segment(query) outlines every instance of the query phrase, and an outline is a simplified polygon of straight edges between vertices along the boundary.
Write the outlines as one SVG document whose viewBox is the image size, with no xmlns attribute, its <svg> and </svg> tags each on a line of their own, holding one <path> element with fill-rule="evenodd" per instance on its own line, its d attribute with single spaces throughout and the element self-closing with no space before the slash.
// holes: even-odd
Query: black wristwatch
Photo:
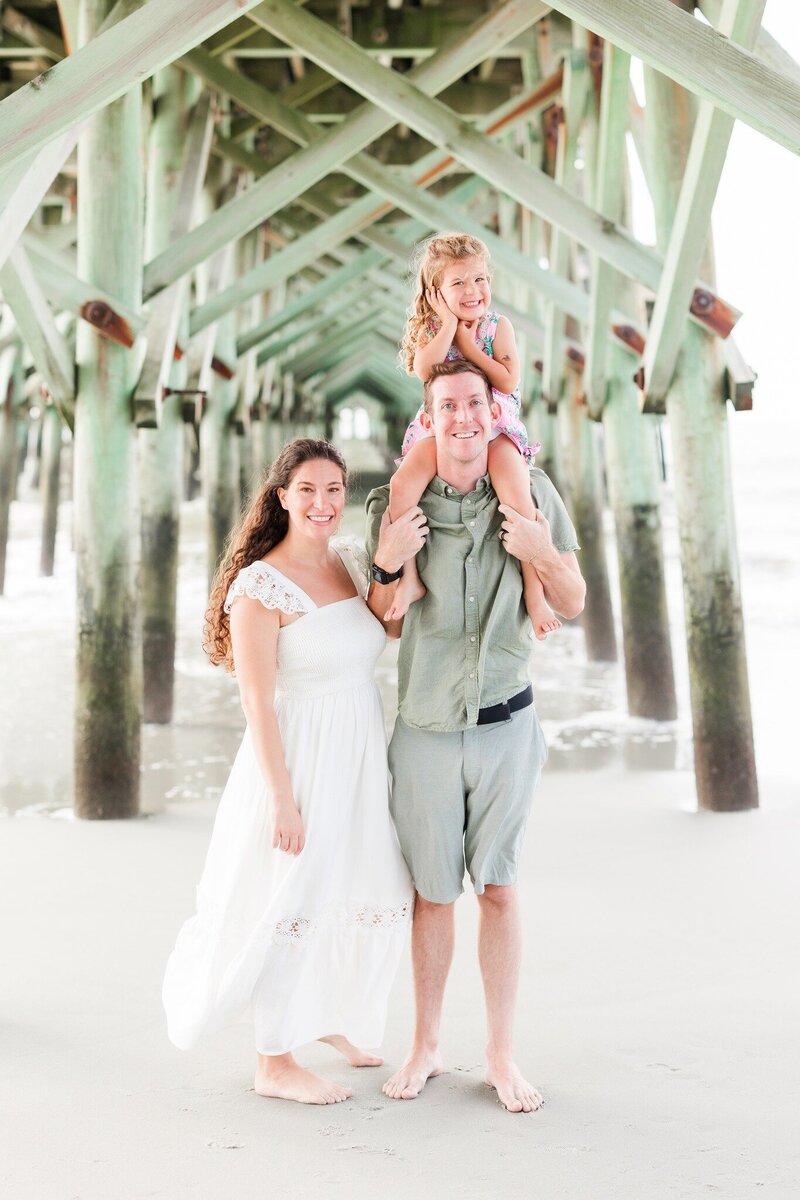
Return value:
<svg viewBox="0 0 800 1200">
<path fill-rule="evenodd" d="M 388 572 L 374 563 L 371 565 L 371 574 L 374 581 L 382 585 L 387 585 L 394 582 L 403 576 L 403 566 L 396 572 Z"/>
</svg>

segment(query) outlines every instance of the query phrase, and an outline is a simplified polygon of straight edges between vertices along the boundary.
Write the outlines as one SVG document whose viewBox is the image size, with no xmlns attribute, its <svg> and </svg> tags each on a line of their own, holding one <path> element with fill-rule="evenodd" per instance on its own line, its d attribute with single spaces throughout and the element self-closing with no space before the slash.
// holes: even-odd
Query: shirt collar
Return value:
<svg viewBox="0 0 800 1200">
<path fill-rule="evenodd" d="M 429 490 L 439 496 L 449 499 L 463 500 L 466 496 L 457 490 L 453 485 L 449 484 L 436 474 L 428 486 Z M 481 499 L 489 499 L 493 494 L 489 475 L 487 474 L 479 479 L 474 490 L 467 495 Z"/>
</svg>

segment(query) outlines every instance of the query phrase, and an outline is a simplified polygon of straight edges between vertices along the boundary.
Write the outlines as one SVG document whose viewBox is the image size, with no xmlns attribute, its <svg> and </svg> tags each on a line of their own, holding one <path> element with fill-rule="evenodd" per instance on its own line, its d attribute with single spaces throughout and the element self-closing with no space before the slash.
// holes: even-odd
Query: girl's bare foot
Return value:
<svg viewBox="0 0 800 1200">
<path fill-rule="evenodd" d="M 306 1104 L 330 1104 L 342 1102 L 352 1096 L 352 1089 L 342 1087 L 324 1079 L 301 1067 L 290 1054 L 278 1056 L 259 1056 L 254 1082 L 255 1092 L 262 1097 L 280 1098 Z"/>
<path fill-rule="evenodd" d="M 352 1067 L 376 1067 L 382 1065 L 383 1058 L 370 1054 L 356 1046 L 342 1035 L 331 1035 L 320 1038 L 319 1041 L 329 1044 L 341 1053 Z"/>
<path fill-rule="evenodd" d="M 535 601 L 529 600 L 526 596 L 526 605 L 528 613 L 534 628 L 535 637 L 539 640 L 543 640 L 551 633 L 562 627 L 560 622 L 542 596 Z"/>
<path fill-rule="evenodd" d="M 411 604 L 423 598 L 427 590 L 420 580 L 416 571 L 410 572 L 406 570 L 399 582 L 391 605 L 384 615 L 384 620 L 388 622 L 400 619 L 406 615 Z"/>
</svg>

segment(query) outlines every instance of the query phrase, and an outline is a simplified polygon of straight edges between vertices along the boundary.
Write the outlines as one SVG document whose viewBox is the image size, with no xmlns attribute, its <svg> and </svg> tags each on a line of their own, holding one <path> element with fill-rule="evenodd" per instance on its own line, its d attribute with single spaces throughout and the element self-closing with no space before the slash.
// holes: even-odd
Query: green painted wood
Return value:
<svg viewBox="0 0 800 1200">
<path fill-rule="evenodd" d="M 582 397 L 583 386 L 580 374 L 573 369 L 567 368 L 563 393 L 558 405 L 557 417 L 565 479 L 569 510 L 578 535 L 581 570 L 586 582 L 586 599 L 582 617 L 587 656 L 590 661 L 617 661 L 617 647 L 604 534 L 598 432 L 597 424 L 589 420 Z"/>
<path fill-rule="evenodd" d="M 23 351 L 15 335 L 13 340 L 0 351 L 0 596 L 4 594 L 11 505 L 14 498 L 17 474 L 17 438 L 16 434 L 18 397 L 14 394 L 18 387 L 19 375 L 17 364 Z M 11 323 L 9 318 L 2 321 L 0 328 L 4 335 L 8 334 Z"/>
<path fill-rule="evenodd" d="M 597 139 L 597 155 L 594 176 L 594 206 L 598 212 L 616 222 L 620 216 L 622 200 L 622 186 L 625 175 L 625 136 L 628 129 L 630 56 L 607 41 L 604 47 L 603 71 Z M 584 388 L 589 414 L 595 418 L 600 415 L 606 394 L 606 360 L 610 342 L 607 333 L 612 306 L 616 276 L 612 267 L 594 253 L 591 258 L 591 299 L 586 341 L 586 358 L 584 368 Z"/>
<path fill-rule="evenodd" d="M 758 33 L 754 50 L 761 59 L 779 73 L 792 79 L 800 84 L 800 65 L 770 33 L 763 25 Z M 714 27 L 718 28 L 724 0 L 699 0 L 697 6 Z"/>
<path fill-rule="evenodd" d="M 555 170 L 555 183 L 570 194 L 576 191 L 576 161 L 580 137 L 590 93 L 590 79 L 585 51 L 573 48 L 566 57 L 564 65 L 564 80 L 562 92 L 563 122 L 560 127 Z M 553 303 L 548 303 L 545 308 L 545 333 L 543 351 L 542 389 L 545 397 L 551 404 L 559 400 L 563 375 L 564 310 Z M 554 225 L 551 229 L 548 271 L 561 278 L 568 278 L 570 274 L 571 248 L 570 239 L 560 227 Z"/>
<path fill-rule="evenodd" d="M 639 413 L 637 389 L 631 377 L 630 359 L 619 346 L 611 345 L 609 357 L 608 393 L 602 412 L 609 495 L 614 518 L 628 712 L 634 716 L 656 720 L 675 720 L 677 709 L 663 559 L 660 502 L 660 483 L 656 453 L 656 418 Z"/>
<path fill-rule="evenodd" d="M 9 169 L 7 181 L 0 181 L 0 196 L 4 197 L 0 202 L 0 268 L 5 261 L 44 198 L 51 185 L 72 152 L 83 127 L 81 123 L 35 152 L 29 162 L 27 158 Z"/>
<path fill-rule="evenodd" d="M 48 27 L 34 20 L 7 3 L 3 8 L 0 23 L 3 29 L 15 34 L 39 52 L 54 61 L 59 61 L 65 54 L 63 39 Z"/>
<path fill-rule="evenodd" d="M 396 119 L 371 105 L 361 107 L 322 141 L 302 150 L 260 179 L 241 196 L 218 209 L 216 213 L 145 267 L 145 295 L 150 296 L 208 257 L 227 242 L 240 236 L 293 200 L 336 167 L 392 127 Z M 409 73 L 419 87 L 435 93 L 442 90 L 477 64 L 486 54 L 535 22 L 546 7 L 533 0 L 524 5 L 515 0 L 507 0 L 479 20 L 455 43 Z"/>
<path fill-rule="evenodd" d="M 170 88 L 156 84 L 154 90 L 157 105 L 151 133 L 151 145 L 157 163 L 163 156 L 169 160 L 169 193 L 151 181 L 152 201 L 148 207 L 151 231 L 147 247 L 148 255 L 156 252 L 187 231 L 191 224 L 206 173 L 213 129 L 213 117 L 210 96 L 206 94 L 198 98 L 185 129 L 181 107 L 182 92 L 185 87 L 195 88 L 176 72 Z M 134 399 L 136 421 L 143 424 L 153 421 L 158 424 L 173 365 L 179 325 L 187 303 L 189 278 L 185 276 L 152 300 L 146 333 L 146 351 Z M 168 110 L 170 119 L 169 134 L 163 135 L 168 144 L 159 152 L 162 118 L 159 105 Z M 163 225 L 163 205 L 172 214 L 169 223 L 157 233 L 153 230 L 156 222 Z M 181 167 L 181 173 L 177 187 L 174 182 Z M 151 178 L 158 169 L 151 166 Z M 175 109 L 181 114 L 176 118 Z"/>
<path fill-rule="evenodd" d="M 279 312 L 272 315 L 237 338 L 237 356 L 259 347 L 271 336 L 285 326 L 303 315 L 311 308 L 344 289 L 354 280 L 360 278 L 382 261 L 383 255 L 377 250 L 366 250 L 301 294 Z"/>
<path fill-rule="evenodd" d="M 17 245 L 0 271 L 0 288 L 14 315 L 18 330 L 54 402 L 68 424 L 72 425 L 74 418 L 75 386 L 73 358 L 65 338 L 57 327 L 55 318 L 22 246 Z"/>
<path fill-rule="evenodd" d="M 61 265 L 61 256 L 53 252 L 45 242 L 34 234 L 26 232 L 20 242 L 27 253 L 40 286 L 54 306 L 74 314 L 108 337 L 116 337 L 118 330 L 131 345 L 146 328 L 146 317 L 142 311 L 126 304 L 122 296 L 114 296 L 97 284 L 80 278 Z"/>
<path fill-rule="evenodd" d="M 141 498 L 141 533 L 142 555 L 140 582 L 143 678 L 143 713 L 145 722 L 164 724 L 171 722 L 174 709 L 174 669 L 177 619 L 177 592 L 180 502 L 183 488 L 184 432 L 181 397 L 158 390 L 158 428 L 140 428 L 138 437 Z M 154 114 L 148 137 L 147 196 L 144 251 L 147 256 L 168 243 L 183 207 L 192 208 L 199 185 L 195 176 L 204 174 L 203 141 L 206 161 L 211 131 L 203 132 L 208 121 L 207 101 L 203 100 L 190 121 L 185 115 L 198 88 L 172 67 L 153 77 Z M 175 312 L 160 310 L 161 329 L 152 322 L 162 296 L 156 300 L 148 326 L 148 354 L 134 394 L 135 413 L 145 391 L 153 402 L 168 344 L 170 360 L 164 369 L 164 386 L 179 389 L 186 386 L 186 360 L 172 360 L 177 331 L 187 322 L 186 299 L 180 284 L 163 295 L 171 299 Z"/>
<path fill-rule="evenodd" d="M 0 161 L 9 164 L 91 115 L 234 19 L 255 6 L 259 0 L 171 0 L 167 6 L 159 0 L 149 0 L 126 17 L 0 103 Z"/>
<path fill-rule="evenodd" d="M 709 339 L 690 323 L 686 325 L 682 354 L 666 400 L 671 442 L 683 581 L 697 793 L 700 807 L 722 812 L 757 807 L 758 798 L 731 483 L 726 404 L 722 396 L 719 360 Z M 645 73 L 647 123 L 654 122 L 662 153 L 652 157 L 651 173 L 658 240 L 664 247 L 669 239 L 691 138 L 691 117 L 682 90 L 661 74 L 648 68 Z M 710 272 L 713 266 L 709 256 L 703 266 Z"/>
<path fill-rule="evenodd" d="M 40 491 L 42 502 L 42 536 L 40 558 L 40 573 L 46 577 L 52 577 L 54 572 L 60 489 L 63 425 L 62 418 L 55 406 L 49 403 L 44 409 L 42 419 L 42 452 L 40 482 Z"/>
<path fill-rule="evenodd" d="M 796 153 L 800 152 L 800 83 L 769 66 L 750 51 L 743 49 L 712 28 L 685 13 L 667 0 L 616 0 L 612 6 L 605 0 L 558 0 L 556 8 L 661 72 L 690 91 Z"/>
<path fill-rule="evenodd" d="M 735 120 L 706 101 L 701 101 L 697 114 L 683 180 L 664 261 L 664 267 L 649 325 L 643 360 L 643 399 L 648 408 L 658 407 L 664 399 L 675 368 L 686 324 L 686 312 L 694 293 L 694 282 L 711 222 L 711 215 Z M 720 18 L 720 33 L 749 49 L 755 42 L 766 0 L 725 0 Z"/>
<path fill-rule="evenodd" d="M 141 655 L 137 579 L 139 558 L 136 438 L 129 411 L 135 378 L 134 361 L 126 348 L 110 342 L 85 322 L 78 322 L 76 352 L 78 376 L 74 447 L 74 527 L 77 573 L 77 646 L 75 712 L 75 812 L 84 819 L 135 816 L 139 801 L 141 694 Z M 82 183 L 78 200 L 79 274 L 120 296 L 135 311 L 140 305 L 142 252 L 141 90 L 135 86 L 93 118 L 79 142 L 78 167 Z M 88 40 L 108 12 L 107 0 L 81 0 L 81 35 Z"/>
</svg>

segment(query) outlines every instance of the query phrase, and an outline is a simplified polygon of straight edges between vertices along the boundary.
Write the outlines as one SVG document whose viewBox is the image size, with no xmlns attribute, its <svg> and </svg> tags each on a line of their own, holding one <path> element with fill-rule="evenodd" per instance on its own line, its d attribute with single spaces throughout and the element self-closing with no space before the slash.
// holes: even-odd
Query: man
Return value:
<svg viewBox="0 0 800 1200">
<path fill-rule="evenodd" d="M 413 1099 L 442 1068 L 438 1042 L 442 1001 L 454 945 L 454 903 L 461 892 L 465 867 L 473 882 L 480 908 L 479 958 L 487 1010 L 487 1080 L 509 1112 L 534 1111 L 544 1102 L 514 1064 L 511 1041 L 521 954 L 520 920 L 515 882 L 523 832 L 546 749 L 532 702 L 529 675 L 532 629 L 523 604 L 520 559 L 535 563 L 550 606 L 568 618 L 582 611 L 585 588 L 575 556 L 576 534 L 561 500 L 543 471 L 531 470 L 531 491 L 538 511 L 531 521 L 499 504 L 487 475 L 487 449 L 496 412 L 487 378 L 476 366 L 463 360 L 436 365 L 424 387 L 424 423 L 436 440 L 437 473 L 416 508 L 391 525 L 388 520 L 388 484 L 369 495 L 367 548 L 374 567 L 369 607 L 382 619 L 391 602 L 403 563 L 419 550 L 418 567 L 428 593 L 388 633 L 402 637 L 399 660 L 399 713 L 389 750 L 393 787 L 392 811 L 399 839 L 417 888 L 412 938 L 416 1010 L 415 1042 L 405 1063 L 382 1089 L 390 1098 Z M 433 533 L 430 550 L 422 549 L 428 529 Z"/>
</svg>

